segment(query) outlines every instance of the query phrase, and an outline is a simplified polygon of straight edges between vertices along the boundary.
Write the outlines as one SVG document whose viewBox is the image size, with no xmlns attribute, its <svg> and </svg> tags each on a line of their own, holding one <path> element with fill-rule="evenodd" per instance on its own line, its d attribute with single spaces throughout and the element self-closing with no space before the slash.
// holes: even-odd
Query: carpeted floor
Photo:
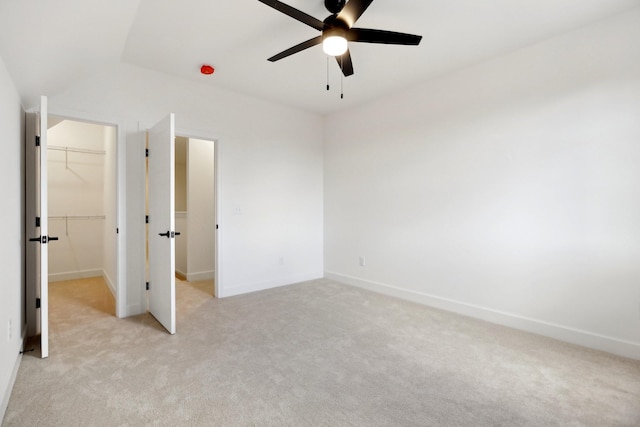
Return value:
<svg viewBox="0 0 640 427">
<path fill-rule="evenodd" d="M 51 355 L 46 361 L 25 354 L 2 426 L 343 426 L 640 426 L 640 361 L 630 360 L 409 303 L 326 280 L 319 280 L 221 300 L 212 298 L 212 285 L 178 282 L 177 335 L 169 336 L 150 315 L 116 320 L 108 291 L 81 292 L 70 298 L 63 285 L 51 285 Z"/>
</svg>

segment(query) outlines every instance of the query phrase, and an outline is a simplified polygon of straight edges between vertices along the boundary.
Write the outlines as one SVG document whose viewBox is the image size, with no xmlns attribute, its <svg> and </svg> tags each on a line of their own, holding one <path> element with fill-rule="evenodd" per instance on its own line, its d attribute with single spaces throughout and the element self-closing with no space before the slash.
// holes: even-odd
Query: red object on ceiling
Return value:
<svg viewBox="0 0 640 427">
<path fill-rule="evenodd" d="M 210 75 L 214 73 L 215 69 L 212 66 L 208 65 L 204 64 L 206 65 L 202 65 L 200 70 L 202 74 L 206 75 Z"/>
</svg>

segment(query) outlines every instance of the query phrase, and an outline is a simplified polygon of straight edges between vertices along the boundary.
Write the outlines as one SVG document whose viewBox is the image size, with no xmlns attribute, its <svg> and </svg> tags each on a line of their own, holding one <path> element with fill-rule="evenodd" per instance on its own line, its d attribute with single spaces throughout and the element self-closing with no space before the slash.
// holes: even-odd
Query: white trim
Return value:
<svg viewBox="0 0 640 427">
<path fill-rule="evenodd" d="M 112 294 L 113 294 L 114 298 L 116 297 L 116 289 L 115 285 L 112 280 L 109 276 L 107 272 L 103 269 L 102 271 L 102 275 L 103 279 L 107 285 Z"/>
<path fill-rule="evenodd" d="M 325 271 L 325 278 L 371 291 L 471 317 L 536 334 L 545 336 L 586 347 L 607 352 L 626 357 L 640 360 L 640 344 L 578 329 L 488 308 L 401 288 L 386 284 L 363 279 L 330 271 Z"/>
<path fill-rule="evenodd" d="M 72 271 L 56 273 L 50 273 L 48 276 L 48 282 L 57 282 L 69 280 L 81 279 L 95 277 L 102 277 L 104 273 L 102 269 L 90 269 L 88 270 L 84 270 Z"/>
<path fill-rule="evenodd" d="M 187 279 L 187 281 L 191 282 L 198 281 L 214 279 L 215 277 L 215 272 L 214 270 L 211 270 L 207 271 L 198 272 L 183 274 Z"/>
<path fill-rule="evenodd" d="M 295 276 L 291 276 L 287 278 L 273 280 L 262 282 L 257 282 L 246 284 L 244 284 L 231 288 L 224 289 L 224 294 L 218 296 L 219 298 L 223 298 L 260 291 L 305 282 L 322 278 L 322 274 L 304 274 L 306 275 Z"/>
<path fill-rule="evenodd" d="M 221 136 L 208 131 L 204 131 L 176 126 L 176 135 L 183 137 L 211 141 L 214 143 L 214 222 L 217 226 L 220 220 L 220 212 L 222 212 L 220 204 L 220 195 L 222 186 L 220 178 L 220 145 Z M 221 268 L 222 264 L 223 250 L 220 249 L 220 231 L 217 227 L 215 231 L 214 256 L 214 268 L 213 272 L 214 286 L 214 298 L 222 298 L 225 292 Z M 208 280 L 210 277 L 203 279 L 193 279 L 196 280 Z M 190 275 L 185 275 L 189 281 Z"/>
<path fill-rule="evenodd" d="M 222 211 L 220 205 L 221 198 L 220 196 L 222 187 L 221 182 L 220 163 L 221 142 L 217 139 L 214 144 L 214 212 L 215 228 L 214 257 L 214 297 L 219 298 L 224 289 L 221 269 L 224 250 L 221 250 L 221 236 L 219 228 L 219 224 Z"/>
</svg>

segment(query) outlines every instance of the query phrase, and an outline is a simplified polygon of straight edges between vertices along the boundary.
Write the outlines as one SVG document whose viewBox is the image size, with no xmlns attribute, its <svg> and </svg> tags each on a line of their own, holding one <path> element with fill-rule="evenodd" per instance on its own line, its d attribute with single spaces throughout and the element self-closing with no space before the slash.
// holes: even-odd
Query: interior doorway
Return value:
<svg viewBox="0 0 640 427">
<path fill-rule="evenodd" d="M 117 130 L 115 126 L 97 124 L 49 116 L 47 133 L 48 147 L 47 165 L 49 233 L 58 237 L 58 241 L 51 245 L 48 254 L 49 264 L 48 275 L 49 287 L 53 296 L 59 287 L 61 293 L 77 301 L 85 301 L 84 308 L 89 309 L 99 307 L 101 311 L 108 310 L 110 315 L 116 316 L 118 288 L 118 225 Z M 95 304 L 83 297 L 92 291 L 106 301 Z M 51 312 L 56 311 L 55 300 L 51 300 Z"/>
<path fill-rule="evenodd" d="M 203 292 L 203 296 L 215 296 L 215 235 L 216 231 L 215 208 L 215 141 L 177 136 L 175 142 L 175 212 L 176 230 L 182 232 L 176 243 L 176 276 L 178 280 L 177 286 L 192 286 Z"/>
<path fill-rule="evenodd" d="M 217 275 L 218 256 L 216 249 L 218 236 L 216 218 L 216 158 L 215 153 L 216 145 L 214 141 L 193 138 L 181 139 L 180 145 L 187 145 L 185 159 L 179 167 L 185 171 L 179 179 L 182 190 L 186 187 L 186 194 L 178 197 L 183 201 L 181 209 L 186 209 L 181 216 L 185 221 L 180 224 L 186 228 L 181 230 L 176 227 L 176 147 L 175 115 L 170 113 L 153 126 L 146 127 L 145 138 L 146 151 L 144 171 L 145 188 L 145 211 L 144 268 L 146 272 L 146 289 L 147 311 L 171 334 L 176 334 L 176 241 L 184 238 L 186 266 L 187 271 L 182 271 L 184 277 L 195 280 L 213 278 L 211 298 L 218 293 Z M 189 185 L 200 181 L 212 183 L 205 194 L 193 193 L 199 186 Z M 205 264 L 198 264 L 197 259 L 205 259 Z M 207 205 L 203 210 L 197 205 Z M 190 261 L 191 256 L 195 262 Z"/>
<path fill-rule="evenodd" d="M 215 141 L 181 136 L 175 136 L 175 173 L 174 177 L 175 211 L 175 229 L 180 235 L 175 238 L 175 268 L 176 278 L 183 282 L 210 282 L 210 289 L 206 283 L 198 283 L 210 296 L 215 296 L 215 263 L 216 251 L 215 160 Z M 146 226 L 146 276 L 149 277 L 149 230 Z M 148 216 L 149 203 L 148 158 L 146 164 L 146 211 Z"/>
</svg>

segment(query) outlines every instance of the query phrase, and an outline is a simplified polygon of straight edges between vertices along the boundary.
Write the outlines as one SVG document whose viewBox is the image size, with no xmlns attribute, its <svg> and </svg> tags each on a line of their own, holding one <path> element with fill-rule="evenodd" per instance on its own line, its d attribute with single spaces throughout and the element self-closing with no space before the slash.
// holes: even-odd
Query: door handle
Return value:
<svg viewBox="0 0 640 427">
<path fill-rule="evenodd" d="M 176 232 L 168 231 L 164 233 L 159 233 L 159 236 L 170 238 L 174 238 L 176 236 L 181 234 L 180 232 Z"/>
<path fill-rule="evenodd" d="M 35 242 L 39 242 L 43 244 L 45 244 L 50 241 L 57 241 L 60 239 L 56 236 L 40 236 L 36 238 L 30 238 L 29 241 Z"/>
</svg>

